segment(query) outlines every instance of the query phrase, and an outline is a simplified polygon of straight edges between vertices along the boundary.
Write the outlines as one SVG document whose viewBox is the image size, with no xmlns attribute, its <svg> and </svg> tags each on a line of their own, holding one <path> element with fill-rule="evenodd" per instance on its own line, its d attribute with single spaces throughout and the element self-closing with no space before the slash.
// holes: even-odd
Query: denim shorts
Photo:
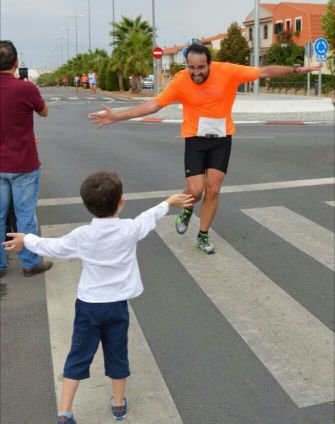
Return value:
<svg viewBox="0 0 335 424">
<path fill-rule="evenodd" d="M 88 303 L 77 299 L 75 306 L 75 316 L 71 348 L 65 363 L 63 376 L 70 379 L 79 380 L 90 378 L 89 369 L 101 340 L 104 358 L 105 375 L 114 379 L 122 379 L 130 376 L 128 356 L 128 338 L 129 316 L 127 301 L 123 301 L 106 303 Z"/>
</svg>

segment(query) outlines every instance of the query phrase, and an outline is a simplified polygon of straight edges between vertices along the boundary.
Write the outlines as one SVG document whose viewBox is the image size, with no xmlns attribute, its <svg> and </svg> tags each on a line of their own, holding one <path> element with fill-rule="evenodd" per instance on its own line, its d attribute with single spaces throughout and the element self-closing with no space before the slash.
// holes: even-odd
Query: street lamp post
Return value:
<svg viewBox="0 0 335 424">
<path fill-rule="evenodd" d="M 112 15 L 113 31 L 114 31 L 115 15 L 115 4 L 114 0 L 112 2 Z M 113 34 L 113 44 L 115 41 L 115 37 Z"/>
<path fill-rule="evenodd" d="M 255 30 L 254 39 L 254 66 L 257 67 L 259 66 L 259 41 L 260 37 L 259 24 L 259 0 L 255 0 L 255 9 L 254 26 Z M 258 96 L 259 94 L 259 80 L 255 80 L 257 81 L 254 81 L 254 95 Z"/>
<path fill-rule="evenodd" d="M 61 63 L 59 64 L 63 65 L 64 62 L 63 57 L 63 41 L 65 37 L 63 36 L 57 36 L 57 39 L 59 39 L 60 55 L 60 61 Z"/>
<path fill-rule="evenodd" d="M 90 0 L 88 0 L 88 35 L 89 41 L 88 39 L 89 43 L 89 51 L 91 51 L 91 15 Z"/>
<path fill-rule="evenodd" d="M 153 34 L 152 36 L 153 48 L 156 47 L 156 34 L 155 15 L 155 0 L 152 0 L 152 20 Z M 158 58 L 157 61 L 154 57 L 153 61 L 153 65 L 154 83 L 154 90 L 155 94 L 158 94 L 158 77 L 157 72 Z"/>
<path fill-rule="evenodd" d="M 85 16 L 81 14 L 82 15 L 71 15 L 69 16 L 75 19 L 75 32 L 76 48 L 76 57 L 78 54 L 78 20 L 79 18 Z"/>
<path fill-rule="evenodd" d="M 70 30 L 74 29 L 71 27 L 62 27 L 66 32 L 67 33 L 66 37 L 67 41 L 67 61 L 69 61 L 70 54 L 69 53 L 69 34 Z"/>
</svg>

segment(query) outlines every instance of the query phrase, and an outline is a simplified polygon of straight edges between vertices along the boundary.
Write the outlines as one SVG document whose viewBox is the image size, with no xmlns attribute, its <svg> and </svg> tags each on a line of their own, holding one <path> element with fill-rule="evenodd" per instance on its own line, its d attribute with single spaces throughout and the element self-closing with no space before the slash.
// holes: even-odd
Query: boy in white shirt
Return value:
<svg viewBox="0 0 335 424">
<path fill-rule="evenodd" d="M 100 342 L 103 348 L 105 365 L 105 373 L 112 381 L 113 396 L 111 400 L 112 413 L 115 419 L 123 420 L 127 412 L 127 402 L 125 397 L 126 379 L 130 375 L 128 358 L 127 341 L 129 318 L 127 300 L 139 296 L 143 290 L 136 254 L 137 242 L 145 237 L 156 226 L 156 222 L 168 213 L 170 206 L 181 208 L 193 206 L 194 200 L 192 195 L 176 194 L 152 208 L 144 212 L 134 219 L 119 219 L 119 215 L 124 206 L 122 183 L 117 174 L 111 171 L 101 171 L 87 177 L 81 185 L 80 192 L 84 205 L 94 216 L 90 224 L 79 227 L 63 237 L 57 238 L 42 238 L 32 234 L 7 233 L 13 239 L 2 243 L 7 251 L 19 251 L 24 247 L 40 255 L 61 258 L 80 258 L 82 262 L 82 270 L 79 282 L 75 310 L 75 317 L 71 348 L 64 365 L 63 384 L 60 406 L 57 417 L 57 423 L 76 424 L 72 412 L 72 405 L 80 380 L 89 378 L 89 369 Z"/>
</svg>

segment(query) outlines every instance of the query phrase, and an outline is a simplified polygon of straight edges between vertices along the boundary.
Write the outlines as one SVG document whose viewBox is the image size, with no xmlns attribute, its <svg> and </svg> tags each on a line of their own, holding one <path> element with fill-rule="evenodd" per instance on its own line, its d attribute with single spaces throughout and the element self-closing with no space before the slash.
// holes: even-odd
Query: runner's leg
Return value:
<svg viewBox="0 0 335 424">
<path fill-rule="evenodd" d="M 225 174 L 219 170 L 210 168 L 207 172 L 205 184 L 205 192 L 203 200 L 200 211 L 200 231 L 208 231 L 211 225 L 217 211 L 219 195 L 220 191 L 224 178 Z M 194 176 L 189 178 L 195 178 Z"/>
</svg>

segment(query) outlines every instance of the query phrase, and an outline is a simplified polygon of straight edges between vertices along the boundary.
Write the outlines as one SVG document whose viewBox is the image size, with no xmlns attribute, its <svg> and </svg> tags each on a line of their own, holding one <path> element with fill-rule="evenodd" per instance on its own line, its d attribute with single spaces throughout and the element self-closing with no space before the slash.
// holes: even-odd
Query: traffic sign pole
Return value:
<svg viewBox="0 0 335 424">
<path fill-rule="evenodd" d="M 305 47 L 305 55 L 307 58 L 307 65 L 309 68 L 310 64 L 310 59 L 312 58 L 313 54 L 313 49 L 314 47 L 312 42 L 308 42 Z M 310 83 L 311 77 L 310 73 L 307 73 L 307 88 L 306 92 L 307 96 L 310 96 Z"/>
<path fill-rule="evenodd" d="M 322 76 L 321 69 L 319 70 L 318 83 L 318 97 L 321 97 L 322 80 Z"/>
<path fill-rule="evenodd" d="M 158 82 L 159 77 L 158 73 L 160 69 L 161 65 L 161 59 L 163 55 L 163 51 L 160 47 L 156 46 L 155 45 L 151 52 L 152 55 L 154 59 L 153 61 L 154 71 L 154 91 L 155 95 L 157 95 L 159 91 Z"/>
<path fill-rule="evenodd" d="M 328 41 L 324 38 L 319 38 L 314 42 L 314 46 L 316 61 L 319 63 L 326 62 L 326 59 L 329 46 L 328 45 Z M 318 97 L 322 96 L 321 95 L 321 91 L 322 85 L 321 80 L 322 76 L 321 69 L 319 70 L 318 87 Z"/>
</svg>

